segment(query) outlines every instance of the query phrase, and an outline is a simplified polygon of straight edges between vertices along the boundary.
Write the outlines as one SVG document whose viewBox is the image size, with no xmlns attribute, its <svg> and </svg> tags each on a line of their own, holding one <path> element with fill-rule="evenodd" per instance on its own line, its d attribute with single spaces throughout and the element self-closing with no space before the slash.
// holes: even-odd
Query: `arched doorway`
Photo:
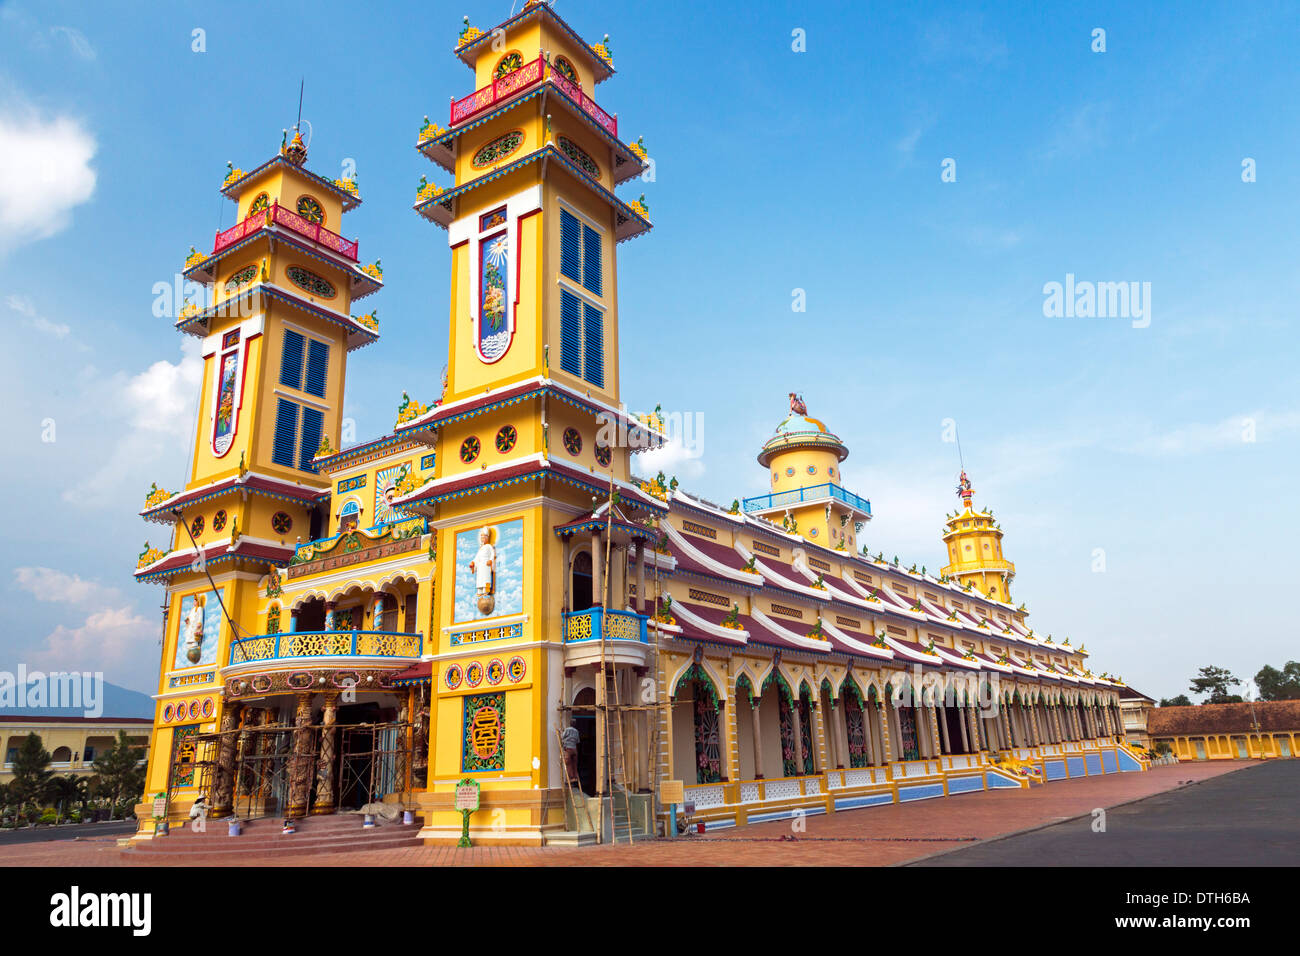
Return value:
<svg viewBox="0 0 1300 956">
<path fill-rule="evenodd" d="M 801 773 L 805 775 L 812 775 L 816 773 L 813 749 L 813 742 L 810 689 L 804 683 L 801 687 L 800 699 L 798 703 L 800 722 L 799 727 L 803 762 Z"/>
<path fill-rule="evenodd" d="M 860 768 L 868 766 L 869 758 L 866 717 L 861 692 L 855 683 L 850 679 L 845 681 L 841 693 L 844 708 L 846 736 L 848 747 L 848 767 L 853 768 Z"/>
<path fill-rule="evenodd" d="M 676 699 L 690 701 L 694 742 L 695 784 L 719 783 L 722 779 L 721 764 L 721 733 L 720 722 L 721 710 L 715 687 L 700 665 L 696 662 L 683 674 L 677 685 Z"/>
<path fill-rule="evenodd" d="M 920 760 L 920 754 L 915 709 L 911 702 L 912 694 L 910 686 L 904 686 L 903 691 L 895 707 L 895 712 L 899 731 L 898 760 Z M 892 698 L 891 688 L 887 688 L 890 697 Z"/>
<path fill-rule="evenodd" d="M 591 795 L 596 794 L 597 756 L 596 719 L 595 710 L 573 710 L 572 725 L 579 733 L 577 756 L 579 783 L 584 794 Z M 596 702 L 594 688 L 588 687 L 579 691 L 574 698 L 573 703 L 575 707 L 593 708 Z"/>
<path fill-rule="evenodd" d="M 779 731 L 782 766 L 782 777 L 793 777 L 799 775 L 799 769 L 796 758 L 793 700 L 789 686 L 783 677 L 774 669 L 763 683 L 763 693 L 766 697 L 769 688 L 776 686 L 779 717 Z"/>
</svg>

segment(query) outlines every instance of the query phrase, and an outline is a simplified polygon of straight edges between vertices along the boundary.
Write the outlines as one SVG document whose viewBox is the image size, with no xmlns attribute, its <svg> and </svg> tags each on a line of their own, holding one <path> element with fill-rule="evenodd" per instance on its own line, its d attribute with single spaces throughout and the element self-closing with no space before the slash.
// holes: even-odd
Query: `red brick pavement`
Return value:
<svg viewBox="0 0 1300 956">
<path fill-rule="evenodd" d="M 238 862 L 212 855 L 137 855 L 122 852 L 112 838 L 0 847 L 0 866 L 314 866 L 576 866 L 890 865 L 965 846 L 981 840 L 1046 825 L 1176 788 L 1187 781 L 1199 781 L 1254 765 L 1249 761 L 1214 761 L 1155 768 L 1151 771 L 1057 781 L 1019 791 L 1001 790 L 847 811 L 805 818 L 802 832 L 795 832 L 791 821 L 764 823 L 683 838 L 628 845 L 578 848 L 480 847 L 463 850 L 448 846 L 406 848 L 277 858 L 275 854 L 241 856 Z"/>
</svg>

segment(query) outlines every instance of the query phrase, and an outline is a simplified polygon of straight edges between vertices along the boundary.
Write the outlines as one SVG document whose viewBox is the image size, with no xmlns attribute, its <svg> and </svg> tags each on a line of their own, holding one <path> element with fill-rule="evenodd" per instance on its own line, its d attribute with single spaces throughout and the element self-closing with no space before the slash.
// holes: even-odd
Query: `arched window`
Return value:
<svg viewBox="0 0 1300 956">
<path fill-rule="evenodd" d="M 55 749 L 51 757 L 52 762 L 58 763 L 71 761 L 71 751 L 69 747 L 63 746 Z"/>
<path fill-rule="evenodd" d="M 493 80 L 499 79 L 521 68 L 524 64 L 522 54 L 517 51 L 512 51 L 503 55 L 496 65 L 493 72 Z"/>
<path fill-rule="evenodd" d="M 579 86 L 581 85 L 580 79 L 572 63 L 565 56 L 557 56 L 552 63 L 552 67 L 556 73 L 569 82 Z"/>
<path fill-rule="evenodd" d="M 339 532 L 342 533 L 357 528 L 359 524 L 361 512 L 360 505 L 354 500 L 349 500 L 343 507 L 340 513 L 340 517 Z"/>
<path fill-rule="evenodd" d="M 591 607 L 593 599 L 592 560 L 590 552 L 582 551 L 573 556 L 570 589 L 570 611 L 580 611 Z"/>
<path fill-rule="evenodd" d="M 678 696 L 682 696 L 682 691 L 686 691 L 692 711 L 695 751 L 695 782 L 700 784 L 715 783 L 721 781 L 720 710 L 719 701 L 713 683 L 700 665 L 696 662 L 680 678 L 677 685 Z"/>
<path fill-rule="evenodd" d="M 865 712 L 860 692 L 853 680 L 849 679 L 844 682 L 841 693 L 844 710 L 849 762 L 850 768 L 859 768 L 868 766 L 869 758 Z"/>
</svg>

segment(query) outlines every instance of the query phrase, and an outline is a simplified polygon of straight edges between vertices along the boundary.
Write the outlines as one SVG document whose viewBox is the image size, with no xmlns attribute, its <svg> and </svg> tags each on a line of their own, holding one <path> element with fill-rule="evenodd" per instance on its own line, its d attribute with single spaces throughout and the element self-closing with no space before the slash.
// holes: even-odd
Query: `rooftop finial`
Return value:
<svg viewBox="0 0 1300 956">
<path fill-rule="evenodd" d="M 807 416 L 807 408 L 805 403 L 801 396 L 794 392 L 789 392 L 790 411 L 791 415 Z"/>
</svg>

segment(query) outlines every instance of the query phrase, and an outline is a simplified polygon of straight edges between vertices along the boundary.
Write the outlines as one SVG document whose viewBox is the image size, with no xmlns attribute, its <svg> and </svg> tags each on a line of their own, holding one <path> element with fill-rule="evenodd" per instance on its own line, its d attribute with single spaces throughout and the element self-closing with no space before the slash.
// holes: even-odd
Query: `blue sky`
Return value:
<svg viewBox="0 0 1300 956">
<path fill-rule="evenodd" d="M 619 249 L 623 390 L 627 404 L 702 415 L 701 456 L 666 461 L 688 489 L 722 502 L 766 490 L 754 455 L 795 392 L 850 445 L 844 483 L 874 503 L 868 546 L 934 568 L 942 563 L 941 516 L 956 505 L 957 454 L 942 425 L 955 419 L 978 501 L 994 507 L 1033 627 L 1086 644 L 1095 664 L 1157 697 L 1182 692 L 1197 666 L 1216 663 L 1244 677 L 1296 654 L 1285 483 L 1297 469 L 1300 402 L 1295 391 L 1296 209 L 1300 186 L 1295 14 L 1287 4 L 1097 4 L 1086 10 L 1044 10 L 1040 4 L 745 4 L 616 5 L 560 0 L 556 9 L 593 42 L 608 32 L 619 73 L 594 91 L 628 140 L 642 135 L 655 162 L 655 181 L 623 186 L 627 199 L 644 191 L 656 229 Z M 411 5 L 375 16 L 352 4 L 186 4 L 83 4 L 0 1 L 0 313 L 10 346 L 0 354 L 0 437 L 6 450 L 3 590 L 7 610 L 0 664 L 103 670 L 108 680 L 148 691 L 157 675 L 160 589 L 130 580 L 143 540 L 163 537 L 135 516 L 152 481 L 171 489 L 183 483 L 197 382 L 195 350 L 152 313 L 155 282 L 171 282 L 191 244 L 203 249 L 234 214 L 217 190 L 229 160 L 246 169 L 270 156 L 294 118 L 300 76 L 313 135 L 309 166 L 332 176 L 354 160 L 365 204 L 344 221 L 367 261 L 382 256 L 387 288 L 376 297 L 384 338 L 351 360 L 345 410 L 362 438 L 391 428 L 403 388 L 425 401 L 435 396 L 445 356 L 448 274 L 446 235 L 409 210 L 419 176 L 448 180 L 412 149 L 424 113 L 445 125 L 448 99 L 471 91 L 473 75 L 449 53 L 464 13 L 483 29 L 507 17 L 509 4 Z M 1072 274 L 1083 280 L 1151 283 L 1150 327 L 1119 318 L 1045 318 L 1043 286 Z M 191 51 L 194 29 L 206 30 L 206 53 Z M 956 182 L 940 181 L 944 159 L 956 161 Z M 1094 28 L 1106 30 L 1106 52 L 1092 52 Z M 1255 160 L 1256 182 L 1241 181 L 1245 158 Z M 794 289 L 805 291 L 807 311 L 792 312 Z M 792 51 L 793 30 L 805 31 L 806 52 Z"/>
</svg>

